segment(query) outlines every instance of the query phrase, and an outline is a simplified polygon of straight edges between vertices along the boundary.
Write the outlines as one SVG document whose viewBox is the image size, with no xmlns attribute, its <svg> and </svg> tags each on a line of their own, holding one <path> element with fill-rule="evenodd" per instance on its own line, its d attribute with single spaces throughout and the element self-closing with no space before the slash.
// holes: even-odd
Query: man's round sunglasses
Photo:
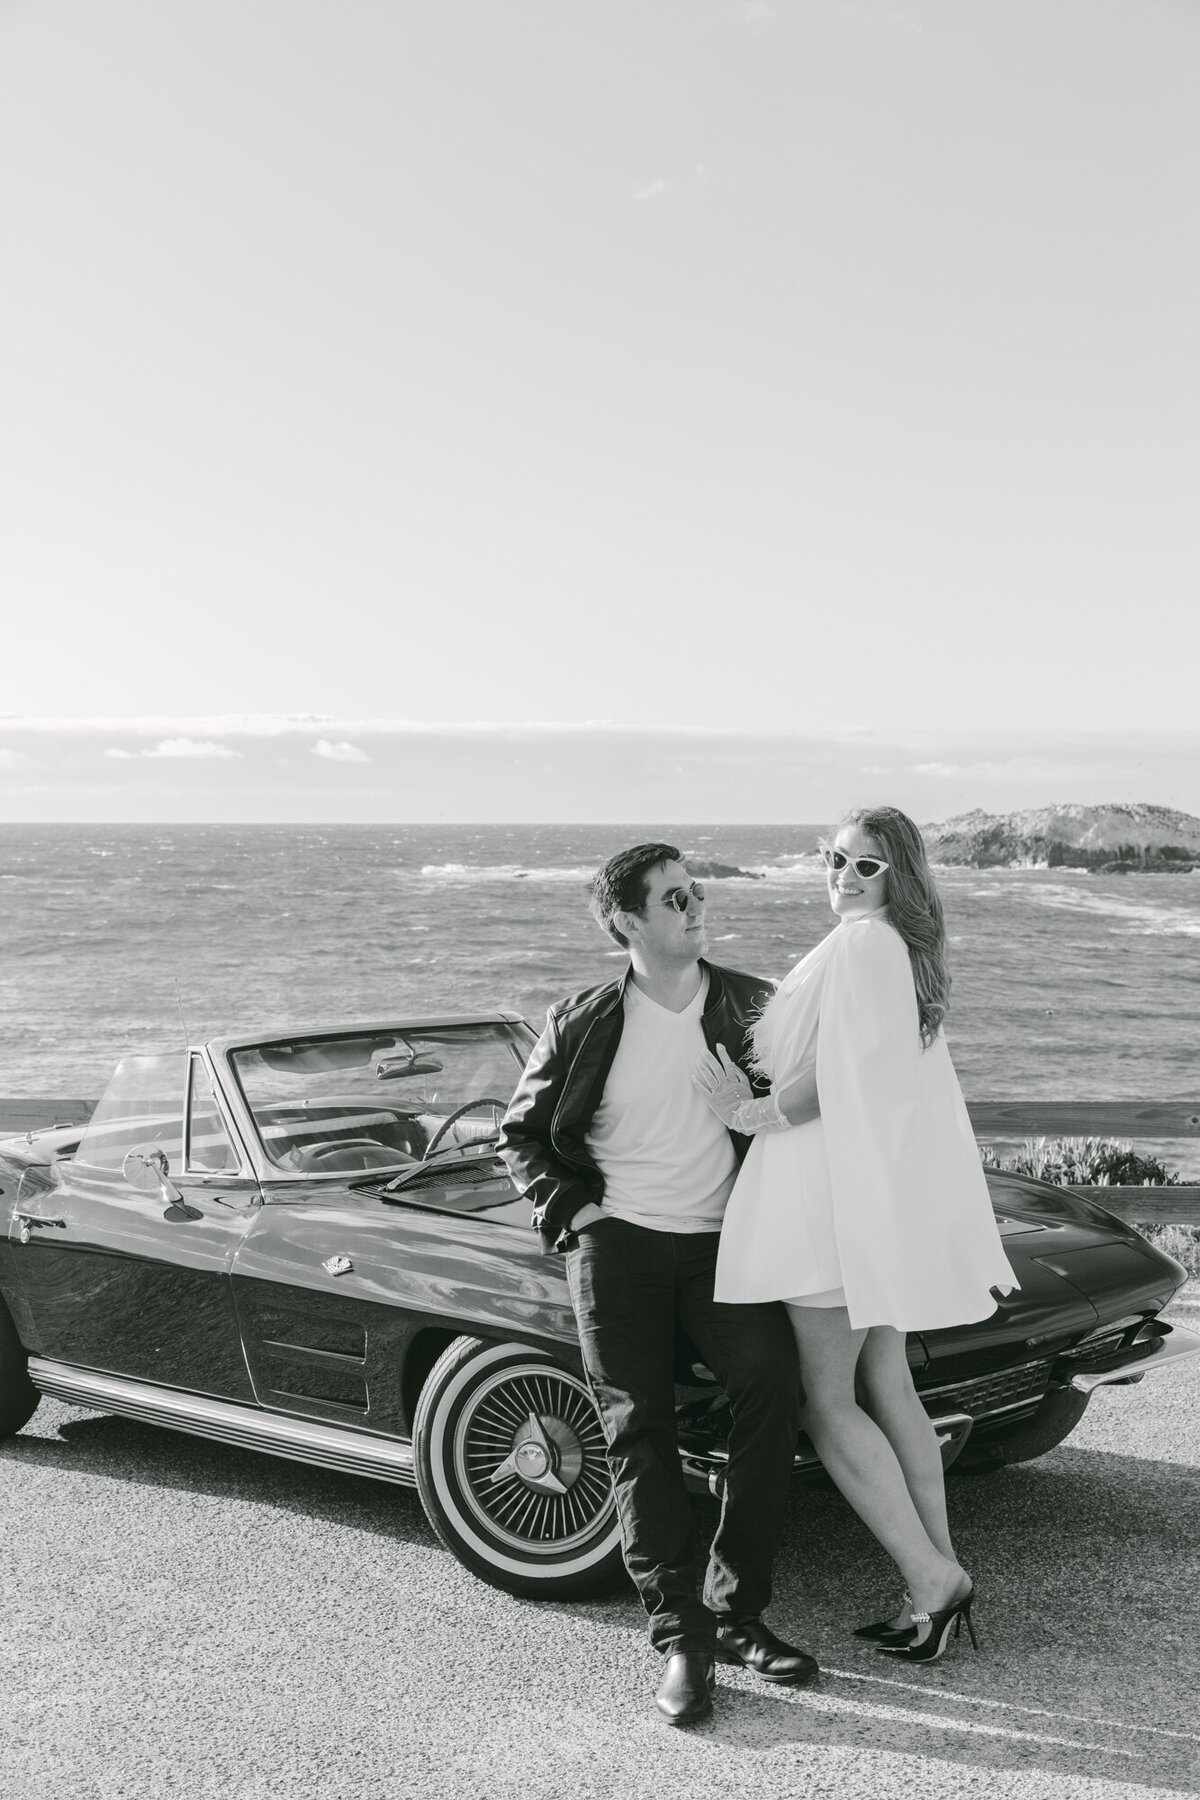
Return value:
<svg viewBox="0 0 1200 1800">
<path fill-rule="evenodd" d="M 705 901 L 705 889 L 700 882 L 692 880 L 686 888 L 677 888 L 662 896 L 662 903 L 680 914 L 685 914 L 692 898 L 702 905 Z"/>
<path fill-rule="evenodd" d="M 843 851 L 825 844 L 820 844 L 820 853 L 827 866 L 835 872 L 840 872 L 848 866 L 852 868 L 858 879 L 870 880 L 885 872 L 889 866 L 887 862 L 877 857 L 866 855 L 851 858 Z"/>
</svg>

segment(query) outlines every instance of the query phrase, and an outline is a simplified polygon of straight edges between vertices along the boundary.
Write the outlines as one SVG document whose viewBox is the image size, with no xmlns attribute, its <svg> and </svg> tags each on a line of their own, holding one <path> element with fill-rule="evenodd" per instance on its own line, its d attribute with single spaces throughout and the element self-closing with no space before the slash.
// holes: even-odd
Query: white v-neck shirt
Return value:
<svg viewBox="0 0 1200 1800">
<path fill-rule="evenodd" d="M 585 1140 L 604 1178 L 603 1212 L 647 1228 L 680 1233 L 718 1231 L 738 1168 L 730 1135 L 693 1085 L 692 1076 L 696 1061 L 706 1050 L 701 1021 L 709 985 L 705 972 L 697 996 L 678 1014 L 659 1005 L 629 980 L 625 986 L 623 1034 Z"/>
</svg>

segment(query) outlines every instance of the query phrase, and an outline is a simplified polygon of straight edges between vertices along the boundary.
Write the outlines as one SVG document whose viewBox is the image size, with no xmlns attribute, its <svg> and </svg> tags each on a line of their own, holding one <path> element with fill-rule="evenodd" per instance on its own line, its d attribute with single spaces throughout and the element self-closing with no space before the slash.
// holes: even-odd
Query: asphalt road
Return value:
<svg viewBox="0 0 1200 1800">
<path fill-rule="evenodd" d="M 949 1484 L 959 1552 L 977 1576 L 980 1655 L 963 1646 L 927 1671 L 898 1669 L 848 1635 L 848 1625 L 885 1611 L 897 1588 L 882 1556 L 834 1491 L 797 1490 L 779 1560 L 774 1625 L 818 1654 L 825 1674 L 816 1690 L 768 1690 L 741 1672 L 721 1670 L 714 1721 L 686 1732 L 661 1727 L 650 1704 L 657 1673 L 630 1589 L 588 1604 L 523 1603 L 481 1585 L 436 1544 L 415 1494 L 45 1402 L 22 1433 L 0 1444 L 0 1791 L 7 1800 L 209 1800 L 389 1800 L 543 1800 L 798 1796 L 1127 1800 L 1200 1791 L 1200 1359 L 1133 1388 L 1101 1390 L 1068 1444 L 1032 1465 Z M 1200 1330 L 1200 1287 L 1177 1318 Z"/>
</svg>

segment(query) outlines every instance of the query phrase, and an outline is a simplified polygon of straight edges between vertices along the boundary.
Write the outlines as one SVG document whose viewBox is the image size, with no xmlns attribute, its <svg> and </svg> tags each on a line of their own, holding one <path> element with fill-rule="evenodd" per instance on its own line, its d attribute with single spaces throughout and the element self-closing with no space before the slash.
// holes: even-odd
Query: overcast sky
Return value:
<svg viewBox="0 0 1200 1800">
<path fill-rule="evenodd" d="M 0 0 L 0 602 L 0 817 L 825 817 L 871 788 L 932 817 L 970 805 L 1135 797 L 1199 809 L 1200 7 L 1186 0 L 614 0 L 584 7 L 555 0 Z M 271 737 L 264 715 L 316 715 Z"/>
</svg>

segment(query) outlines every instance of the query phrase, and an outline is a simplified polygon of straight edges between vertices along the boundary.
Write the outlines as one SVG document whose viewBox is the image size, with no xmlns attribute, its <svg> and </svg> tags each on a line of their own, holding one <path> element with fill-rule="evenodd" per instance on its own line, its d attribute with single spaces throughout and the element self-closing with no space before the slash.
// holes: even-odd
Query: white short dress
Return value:
<svg viewBox="0 0 1200 1800">
<path fill-rule="evenodd" d="M 803 1126 L 756 1134 L 727 1204 L 719 1251 L 714 1297 L 724 1303 L 781 1299 L 847 1306 L 852 1328 L 887 1324 L 901 1331 L 930 1330 L 980 1320 L 996 1310 L 996 1295 L 1018 1285 L 1002 1246 L 965 1104 L 942 1034 L 924 1048 L 907 946 L 883 913 L 841 922 L 784 980 L 755 1029 L 756 1052 L 777 1088 L 814 1069 L 822 1117 Z"/>
</svg>

